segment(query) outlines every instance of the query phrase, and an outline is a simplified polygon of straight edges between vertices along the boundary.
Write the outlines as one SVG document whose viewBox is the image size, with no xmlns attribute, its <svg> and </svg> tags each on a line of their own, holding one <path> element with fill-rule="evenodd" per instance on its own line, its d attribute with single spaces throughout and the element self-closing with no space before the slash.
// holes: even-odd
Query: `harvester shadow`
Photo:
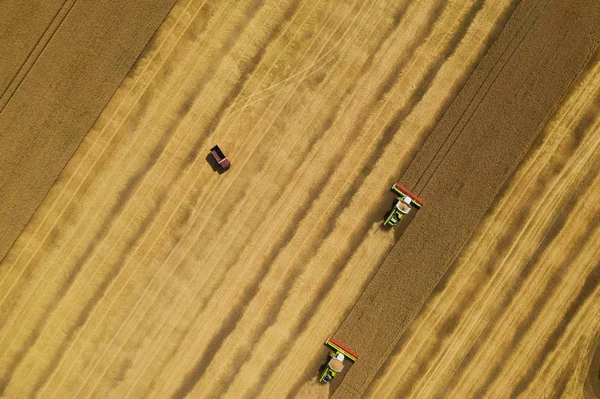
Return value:
<svg viewBox="0 0 600 399">
<path fill-rule="evenodd" d="M 210 152 L 206 155 L 205 159 L 207 162 L 211 167 L 213 171 L 213 172 L 217 172 L 220 176 L 222 174 L 226 171 L 225 170 L 219 166 L 217 162 Z"/>
</svg>

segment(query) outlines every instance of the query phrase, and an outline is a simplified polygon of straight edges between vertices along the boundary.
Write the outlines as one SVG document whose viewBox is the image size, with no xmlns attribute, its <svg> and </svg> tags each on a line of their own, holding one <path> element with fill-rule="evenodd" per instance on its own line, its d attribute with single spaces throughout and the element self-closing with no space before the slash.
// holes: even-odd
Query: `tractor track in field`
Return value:
<svg viewBox="0 0 600 399">
<path fill-rule="evenodd" d="M 36 62 L 38 58 L 54 35 L 71 11 L 77 0 L 65 0 L 63 4 L 57 11 L 34 45 L 12 77 L 0 95 L 0 114 L 2 112 L 15 93 L 18 89 L 20 85 Z M 31 30 L 32 33 L 37 31 Z"/>
<path fill-rule="evenodd" d="M 598 331 L 595 338 L 590 346 L 590 352 L 592 353 L 588 374 L 585 379 L 586 389 L 589 393 L 593 395 L 600 396 L 600 331 Z"/>
<path fill-rule="evenodd" d="M 502 52 L 493 68 L 490 69 L 485 79 L 484 79 L 471 100 L 448 134 L 444 139 L 416 181 L 414 189 L 419 192 L 423 191 L 431 178 L 448 154 L 458 139 L 464 127 L 475 113 L 481 101 L 486 95 L 501 72 L 528 33 L 535 24 L 542 10 L 534 19 L 530 26 L 526 28 L 524 33 L 502 64 L 498 71 L 492 79 L 488 87 L 479 98 L 477 98 L 480 91 L 484 86 L 494 69 L 500 62 L 506 51 L 509 50 L 514 39 L 518 37 L 521 30 L 525 25 L 526 20 Z M 517 3 L 513 2 L 506 9 L 513 10 L 522 2 Z M 441 157 L 438 157 L 448 141 L 452 136 L 452 139 Z M 429 172 L 431 166 L 437 159 L 440 159 L 435 164 L 434 168 Z M 464 117 L 469 109 L 473 109 L 466 118 Z M 420 183 L 425 176 L 428 176 L 422 185 Z M 494 42 L 487 42 L 490 47 Z M 458 132 L 454 135 L 452 134 L 454 130 Z M 462 128 L 457 129 L 460 123 Z"/>
</svg>

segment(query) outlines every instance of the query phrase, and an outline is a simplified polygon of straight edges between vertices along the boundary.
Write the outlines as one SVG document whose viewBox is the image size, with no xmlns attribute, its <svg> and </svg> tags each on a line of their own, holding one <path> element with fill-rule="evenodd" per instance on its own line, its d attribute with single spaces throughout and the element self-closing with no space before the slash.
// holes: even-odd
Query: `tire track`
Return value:
<svg viewBox="0 0 600 399">
<path fill-rule="evenodd" d="M 450 144 L 427 178 L 422 186 L 420 186 L 421 179 L 426 175 L 428 170 L 435 161 L 438 155 L 441 151 L 452 135 L 452 133 L 456 128 L 467 112 L 475 99 L 495 67 L 511 45 L 514 39 L 518 37 L 519 32 L 529 18 L 529 15 L 526 20 L 501 54 L 493 68 L 491 68 L 488 74 L 477 91 L 469 104 L 464 110 L 460 118 L 458 118 L 455 124 L 436 152 L 427 166 L 418 179 L 414 189 L 419 192 L 423 192 L 429 181 L 434 175 L 438 168 L 442 163 L 444 159 L 460 136 L 462 130 L 468 123 L 477 110 L 482 100 L 487 94 L 493 85 L 507 63 L 521 44 L 529 32 L 535 25 L 539 17 L 543 12 L 549 0 L 544 5 L 543 9 L 537 14 L 529 27 L 528 27 L 498 71 L 492 79 L 490 83 L 480 99 L 475 105 L 472 111 L 461 128 L 457 132 Z M 540 3 L 536 3 L 537 7 Z"/>
<path fill-rule="evenodd" d="M 557 327 L 553 330 L 545 344 L 533 363 L 532 362 L 526 373 L 518 382 L 516 386 L 510 394 L 509 398 L 515 398 L 520 394 L 524 392 L 535 377 L 538 369 L 543 364 L 544 358 L 554 351 L 558 342 L 573 319 L 577 314 L 583 305 L 598 288 L 600 284 L 600 264 L 599 262 L 587 277 L 583 286 L 575 299 L 570 303 L 569 307 Z"/>
<path fill-rule="evenodd" d="M 212 338 L 205 352 L 194 368 L 193 376 L 198 380 L 208 367 L 213 357 L 221 348 L 224 341 L 233 331 L 245 312 L 248 305 L 258 294 L 260 287 L 260 283 L 271 270 L 272 264 L 284 248 L 290 243 L 296 232 L 300 222 L 309 212 L 323 188 L 327 185 L 333 173 L 329 173 L 323 178 L 311 192 L 312 201 L 302 205 L 292 218 L 292 223 L 274 246 L 267 258 L 260 266 L 258 274 L 246 288 L 244 292 L 240 297 L 239 304 L 226 320 L 221 324 L 221 328 Z M 343 145 L 339 146 L 335 156 L 330 159 L 339 159 L 343 156 L 349 140 L 353 139 L 353 134 L 350 134 Z M 405 65 L 419 46 L 421 40 L 415 40 L 401 64 Z M 323 136 L 333 123 L 340 106 L 329 119 L 318 137 Z M 436 20 L 446 3 L 442 2 L 435 7 L 430 15 Z M 390 90 L 385 87 L 392 82 L 387 78 L 385 83 L 380 87 L 379 94 L 382 96 Z M 427 37 L 433 28 L 431 23 L 427 23 L 424 37 Z M 368 109 L 382 98 L 378 98 L 369 104 Z M 185 389 L 181 389 L 175 397 L 187 392 Z M 357 133 L 358 127 L 351 133 Z M 329 169 L 334 165 L 330 165 L 325 169 Z M 242 358 L 247 357 L 247 355 L 241 355 Z"/>
<path fill-rule="evenodd" d="M 273 90 L 277 87 L 291 81 L 295 78 L 307 73 L 307 71 L 313 68 L 317 63 L 323 59 L 328 59 L 332 53 L 339 45 L 342 41 L 343 38 L 337 41 L 331 48 L 321 55 L 313 62 L 308 65 L 305 69 L 302 69 L 277 82 L 263 89 L 260 89 L 240 99 L 245 103 L 237 108 L 236 109 L 235 105 L 231 107 L 231 113 L 238 115 L 249 106 L 254 104 L 260 101 L 267 96 L 269 91 Z M 399 17 L 398 12 L 395 12 L 392 17 L 392 21 Z M 409 3 L 405 2 L 403 6 L 404 12 L 408 8 Z M 315 68 L 316 71 L 323 69 L 322 65 Z M 265 92 L 266 96 L 260 96 Z M 309 76 L 313 73 L 308 73 L 307 76 Z M 269 68 L 269 72 L 273 66 L 273 65 Z M 332 57 L 336 57 L 334 53 Z M 327 60 L 323 62 L 329 62 Z M 360 69 L 364 69 L 364 67 Z"/>
<path fill-rule="evenodd" d="M 597 290 L 580 310 L 568 326 L 567 331 L 559 340 L 558 348 L 569 355 L 561 356 L 556 352 L 545 358 L 543 364 L 536 377 L 537 385 L 536 392 L 549 393 L 557 397 L 564 397 L 570 389 L 571 393 L 574 389 L 584 396 L 589 388 L 586 379 L 590 371 L 596 334 L 599 319 L 594 317 L 597 312 L 594 305 L 598 292 Z M 581 285 L 591 270 L 584 271 L 583 275 L 576 277 Z M 570 294 L 570 298 L 574 297 L 578 292 L 574 289 Z M 598 251 L 590 255 L 592 259 L 598 255 Z M 594 262 L 589 262 L 590 257 L 588 257 L 588 266 L 592 266 Z M 583 263 L 579 262 L 578 267 Z M 519 367 L 523 366 L 522 362 Z"/>
<path fill-rule="evenodd" d="M 282 29 L 295 14 L 301 1 L 302 0 L 294 0 L 284 14 L 282 21 L 271 33 L 268 37 L 265 45 L 260 47 L 258 51 L 251 60 L 248 66 L 244 71 L 241 78 L 219 108 L 217 112 L 208 125 L 206 130 L 210 132 L 216 130 L 218 126 L 224 119 L 227 110 L 234 106 L 238 98 L 245 86 L 247 81 L 254 73 L 262 61 L 268 47 L 279 35 Z M 191 165 L 198 156 L 200 152 L 206 145 L 206 141 L 204 140 L 195 143 L 187 157 L 185 166 Z"/>
<path fill-rule="evenodd" d="M 600 397 L 600 331 L 597 330 L 590 346 L 590 350 L 592 354 L 588 372 L 585 381 L 585 390 Z"/>
<path fill-rule="evenodd" d="M 181 108 L 178 110 L 179 118 L 171 122 L 157 145 L 149 156 L 146 162 L 126 184 L 124 189 L 119 193 L 115 204 L 111 207 L 108 216 L 104 218 L 99 230 L 87 246 L 82 256 L 79 257 L 74 266 L 68 270 L 65 282 L 61 285 L 53 303 L 49 307 L 49 309 L 35 326 L 32 333 L 9 366 L 11 372 L 6 375 L 0 383 L 0 397 L 12 378 L 12 372 L 21 362 L 35 343 L 48 320 L 64 297 L 82 268 L 89 260 L 95 248 L 106 236 L 111 229 L 115 221 L 121 214 L 132 194 L 137 191 L 144 178 L 153 168 L 164 151 L 172 136 L 189 112 L 191 103 L 198 97 L 201 91 L 220 66 L 225 56 L 231 49 L 239 36 L 235 36 L 243 31 L 253 17 L 262 6 L 265 0 L 254 0 L 249 15 L 236 28 L 225 43 L 222 51 L 216 62 L 211 64 L 212 66 Z M 167 193 L 178 180 L 174 180 L 161 195 L 162 201 L 158 202 L 154 209 L 161 210 Z M 180 168 L 181 172 L 189 163 L 189 158 L 187 164 Z M 206 140 L 205 135 L 201 139 Z"/>
<path fill-rule="evenodd" d="M 23 62 L 18 70 L 0 96 L 0 115 L 17 91 L 21 84 L 35 64 L 56 32 L 70 13 L 77 0 L 65 0 L 63 4 L 56 13 L 54 17 L 35 44 L 26 58 Z"/>
<path fill-rule="evenodd" d="M 557 379 L 552 392 L 555 397 L 560 398 L 565 397 L 565 392 L 567 388 L 568 384 L 573 376 L 574 372 L 574 364 L 570 364 L 570 366 L 567 366 L 567 370 L 563 371 L 563 374 Z"/>
</svg>

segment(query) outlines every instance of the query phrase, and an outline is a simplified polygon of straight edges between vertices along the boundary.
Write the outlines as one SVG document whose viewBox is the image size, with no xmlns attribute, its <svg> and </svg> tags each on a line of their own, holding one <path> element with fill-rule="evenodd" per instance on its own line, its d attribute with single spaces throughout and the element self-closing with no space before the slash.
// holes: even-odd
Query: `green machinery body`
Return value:
<svg viewBox="0 0 600 399">
<path fill-rule="evenodd" d="M 319 382 L 328 383 L 339 373 L 343 370 L 344 366 L 343 361 L 348 358 L 350 361 L 355 362 L 359 356 L 354 352 L 344 346 L 333 338 L 329 338 L 324 344 L 330 348 L 330 350 L 327 363 L 322 366 L 319 375 Z"/>
</svg>

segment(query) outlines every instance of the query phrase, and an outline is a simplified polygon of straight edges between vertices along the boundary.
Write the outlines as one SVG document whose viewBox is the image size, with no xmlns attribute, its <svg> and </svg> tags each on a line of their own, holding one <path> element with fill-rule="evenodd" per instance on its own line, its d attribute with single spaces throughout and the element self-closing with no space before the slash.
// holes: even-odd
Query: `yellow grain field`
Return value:
<svg viewBox="0 0 600 399">
<path fill-rule="evenodd" d="M 304 370 L 319 367 L 313 360 L 397 240 L 392 231 L 379 229 L 385 208 L 377 206 L 410 157 L 456 95 L 517 4 L 510 0 L 338 0 L 179 0 L 0 265 L 0 396 L 53 398 L 328 397 L 327 386 L 301 383 Z M 598 175 L 600 129 L 597 115 L 600 67 L 595 66 L 556 114 L 537 149 L 527 159 L 458 262 L 443 288 L 431 299 L 369 390 L 372 397 L 502 397 L 507 379 L 519 381 L 511 393 L 530 392 L 580 394 L 589 370 L 580 359 L 589 359 L 598 337 L 598 202 L 600 194 Z M 220 175 L 207 162 L 209 148 L 218 143 L 231 161 L 232 169 Z"/>
</svg>

